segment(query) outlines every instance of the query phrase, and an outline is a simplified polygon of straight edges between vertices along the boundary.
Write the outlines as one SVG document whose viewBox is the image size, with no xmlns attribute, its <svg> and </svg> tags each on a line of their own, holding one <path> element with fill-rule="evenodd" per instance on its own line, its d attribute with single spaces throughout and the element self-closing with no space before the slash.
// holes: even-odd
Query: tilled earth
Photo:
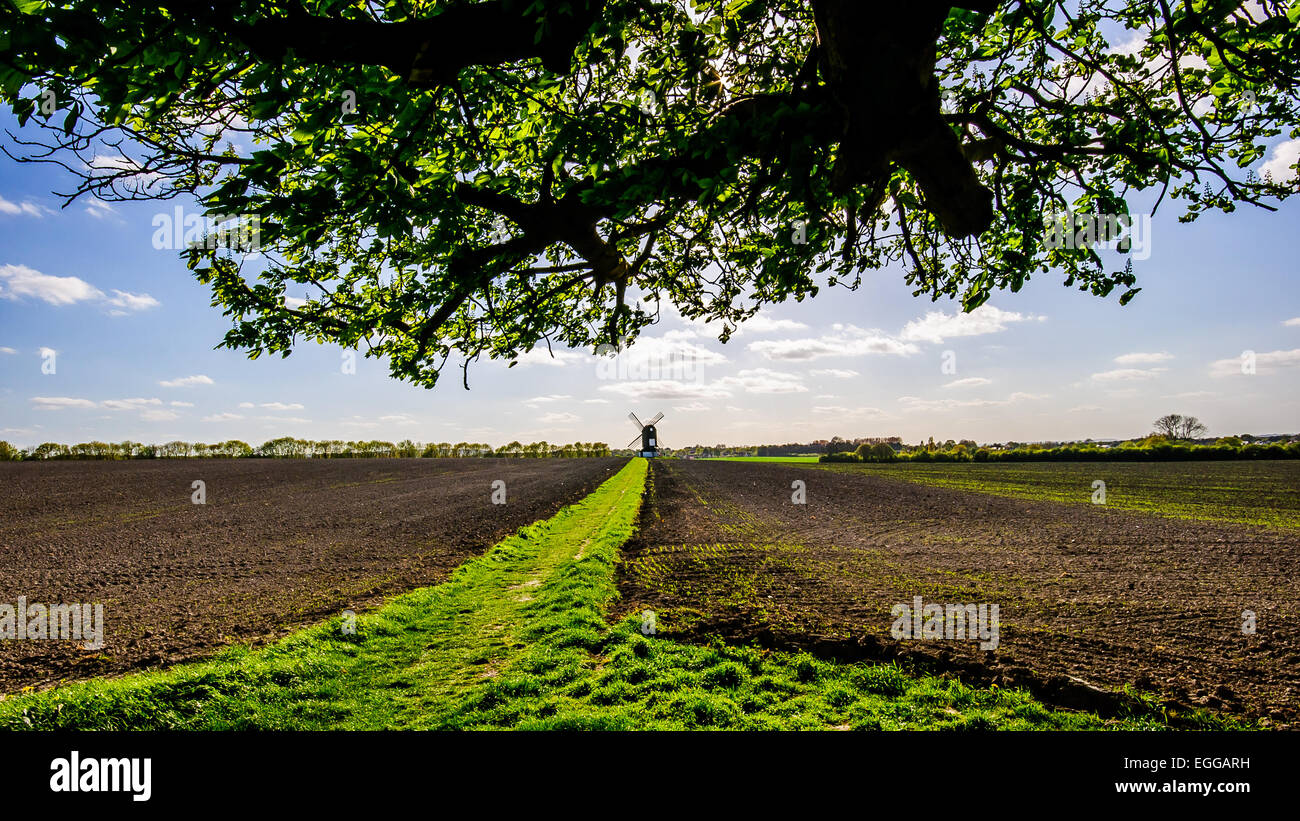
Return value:
<svg viewBox="0 0 1300 821">
<path fill-rule="evenodd" d="M 0 692 L 202 657 L 232 642 L 261 643 L 302 625 L 373 605 L 387 596 L 444 580 L 454 568 L 516 530 L 579 500 L 616 471 L 626 460 L 612 459 L 230 459 L 109 462 L 0 463 L 0 604 L 89 603 L 104 604 L 105 644 L 100 650 L 85 649 L 81 641 L 0 640 Z M 193 481 L 205 481 L 206 504 L 191 503 Z M 492 504 L 493 481 L 505 481 L 506 504 Z"/>
<path fill-rule="evenodd" d="M 1132 702 L 1121 689 L 1155 694 L 1175 717 L 1195 706 L 1279 726 L 1296 726 L 1300 684 L 1300 538 L 1294 530 L 1188 521 L 1080 505 L 1034 502 L 790 465 L 675 460 L 654 462 L 640 533 L 624 549 L 619 575 L 623 612 L 654 610 L 660 633 L 704 640 L 717 636 L 847 659 L 904 659 L 983 684 L 1026 686 L 1048 702 L 1106 712 Z M 975 641 L 893 639 L 891 608 L 919 596 L 928 604 L 999 604 L 1000 645 L 983 652 Z M 806 483 L 806 505 L 791 503 L 795 479 Z M 1255 633 L 1243 632 L 1243 611 L 1256 613 Z"/>
</svg>

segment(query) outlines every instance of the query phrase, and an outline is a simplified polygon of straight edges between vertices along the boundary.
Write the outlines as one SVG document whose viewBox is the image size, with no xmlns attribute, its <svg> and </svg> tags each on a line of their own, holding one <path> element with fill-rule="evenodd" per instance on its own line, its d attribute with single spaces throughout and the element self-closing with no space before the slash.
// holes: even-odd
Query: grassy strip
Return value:
<svg viewBox="0 0 1300 821">
<path fill-rule="evenodd" d="M 807 466 L 838 472 L 865 474 L 947 488 L 1029 500 L 1091 505 L 1092 481 L 1102 479 L 1107 485 L 1106 507 L 1183 519 L 1249 524 L 1292 529 L 1300 529 L 1300 463 L 1292 461 L 1259 461 L 1255 462 L 1047 463 L 940 463 L 936 464 L 894 463 L 815 464 Z"/>
<path fill-rule="evenodd" d="M 116 679 L 81 682 L 0 702 L 0 727 L 11 729 L 418 729 L 422 728 L 621 729 L 733 728 L 738 729 L 1024 729 L 1155 728 L 1164 726 L 1156 711 L 1113 722 L 1089 714 L 1049 710 L 1022 691 L 970 688 L 957 681 L 910 677 L 893 665 L 837 664 L 808 656 L 723 646 L 701 647 L 641 634 L 641 621 L 634 617 L 609 627 L 603 613 L 617 593 L 612 574 L 618 550 L 633 529 L 646 476 L 646 460 L 636 459 L 583 501 L 515 535 L 459 569 L 448 582 L 398 597 L 374 613 L 359 617 L 355 635 L 342 633 L 339 620 L 302 631 L 260 651 L 234 647 L 211 661 Z"/>
</svg>

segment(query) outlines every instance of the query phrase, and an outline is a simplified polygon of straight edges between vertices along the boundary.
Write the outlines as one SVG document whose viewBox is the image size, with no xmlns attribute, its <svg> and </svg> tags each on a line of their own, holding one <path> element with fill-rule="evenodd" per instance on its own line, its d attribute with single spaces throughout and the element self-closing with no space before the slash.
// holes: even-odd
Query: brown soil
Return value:
<svg viewBox="0 0 1300 821">
<path fill-rule="evenodd" d="M 1176 714 L 1195 706 L 1282 726 L 1295 725 L 1300 691 L 1300 557 L 1294 533 L 1261 527 L 1193 522 L 1084 506 L 1023 501 L 886 479 L 777 464 L 656 461 L 640 533 L 625 548 L 619 570 L 622 612 L 656 609 L 660 631 L 698 640 L 718 636 L 848 659 L 903 658 L 987 684 L 1026 686 L 1049 702 L 1107 711 L 1128 700 L 1113 693 L 1126 685 L 1159 695 Z M 1001 646 L 985 653 L 972 641 L 892 639 L 890 608 L 916 596 L 935 604 L 999 604 Z M 807 505 L 791 504 L 791 481 L 806 481 Z M 1243 610 L 1257 613 L 1257 633 L 1242 632 Z"/>
<path fill-rule="evenodd" d="M 0 640 L 0 692 L 202 657 L 232 642 L 261 643 L 296 627 L 376 604 L 384 597 L 444 580 L 454 568 L 518 528 L 548 517 L 591 491 L 623 464 L 621 459 L 423 459 L 211 460 L 114 462 L 0 463 L 0 603 L 97 603 L 104 604 L 105 647 L 88 651 L 78 641 Z M 491 504 L 492 481 L 506 481 L 506 505 Z M 206 505 L 191 504 L 192 481 L 206 482 Z"/>
</svg>

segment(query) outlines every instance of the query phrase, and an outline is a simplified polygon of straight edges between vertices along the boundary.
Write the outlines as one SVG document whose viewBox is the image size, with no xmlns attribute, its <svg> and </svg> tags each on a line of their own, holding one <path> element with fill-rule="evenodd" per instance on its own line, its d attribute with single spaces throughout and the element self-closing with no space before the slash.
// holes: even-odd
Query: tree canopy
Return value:
<svg viewBox="0 0 1300 821">
<path fill-rule="evenodd" d="M 825 286 L 857 287 L 866 272 L 897 263 L 917 295 L 956 298 L 970 311 L 999 289 L 1018 290 L 1033 273 L 1059 272 L 1068 286 L 1126 302 L 1138 291 L 1131 265 L 1112 271 L 1093 242 L 1048 242 L 1045 214 L 1127 215 L 1134 191 L 1177 202 L 1184 220 L 1246 204 L 1267 207 L 1295 192 L 1295 183 L 1251 173 L 1274 136 L 1298 137 L 1299 9 L 1279 2 L 1038 0 L 878 3 L 849 0 L 215 0 L 208 3 L 0 0 L 0 94 L 27 128 L 9 136 L 5 149 L 15 160 L 57 162 L 75 176 L 66 198 L 153 199 L 194 196 L 208 213 L 257 220 L 260 255 L 196 246 L 181 253 L 233 322 L 223 344 L 256 354 L 288 351 L 304 340 L 339 343 L 388 358 L 394 376 L 431 387 L 445 366 L 517 355 L 552 343 L 582 348 L 634 338 L 670 305 L 688 318 L 719 320 L 723 338 L 762 305 L 812 296 Z"/>
</svg>

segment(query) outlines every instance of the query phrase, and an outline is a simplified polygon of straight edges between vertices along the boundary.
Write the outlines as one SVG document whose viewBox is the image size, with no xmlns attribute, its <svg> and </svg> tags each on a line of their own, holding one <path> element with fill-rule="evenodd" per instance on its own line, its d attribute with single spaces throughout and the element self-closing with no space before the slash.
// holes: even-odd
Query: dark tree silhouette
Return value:
<svg viewBox="0 0 1300 821">
<path fill-rule="evenodd" d="M 205 3 L 6 0 L 0 4 L 0 95 L 24 125 L 4 147 L 15 159 L 59 163 L 75 176 L 67 201 L 87 195 L 109 200 L 196 197 L 207 213 L 260 220 L 259 257 L 202 245 L 184 250 L 190 267 L 233 321 L 223 344 L 251 353 L 287 353 L 302 340 L 329 341 L 387 357 L 395 376 L 431 386 L 448 361 L 506 358 L 554 341 L 579 348 L 633 337 L 670 304 L 687 317 L 721 320 L 721 339 L 762 305 L 816 294 L 825 285 L 857 286 L 865 272 L 898 263 L 918 296 L 958 298 L 971 311 L 998 289 L 1018 290 L 1032 274 L 1056 270 L 1068 285 L 1125 302 L 1138 291 L 1131 267 L 1109 272 L 1093 238 L 1063 245 L 1048 241 L 1043 219 L 1060 211 L 1126 217 L 1130 192 L 1152 188 L 1184 203 L 1183 219 L 1248 203 L 1265 207 L 1295 191 L 1293 184 L 1244 172 L 1297 116 L 1298 12 L 1282 3 L 1153 0 L 870 3 L 863 0 L 394 0 L 217 0 Z"/>
</svg>

